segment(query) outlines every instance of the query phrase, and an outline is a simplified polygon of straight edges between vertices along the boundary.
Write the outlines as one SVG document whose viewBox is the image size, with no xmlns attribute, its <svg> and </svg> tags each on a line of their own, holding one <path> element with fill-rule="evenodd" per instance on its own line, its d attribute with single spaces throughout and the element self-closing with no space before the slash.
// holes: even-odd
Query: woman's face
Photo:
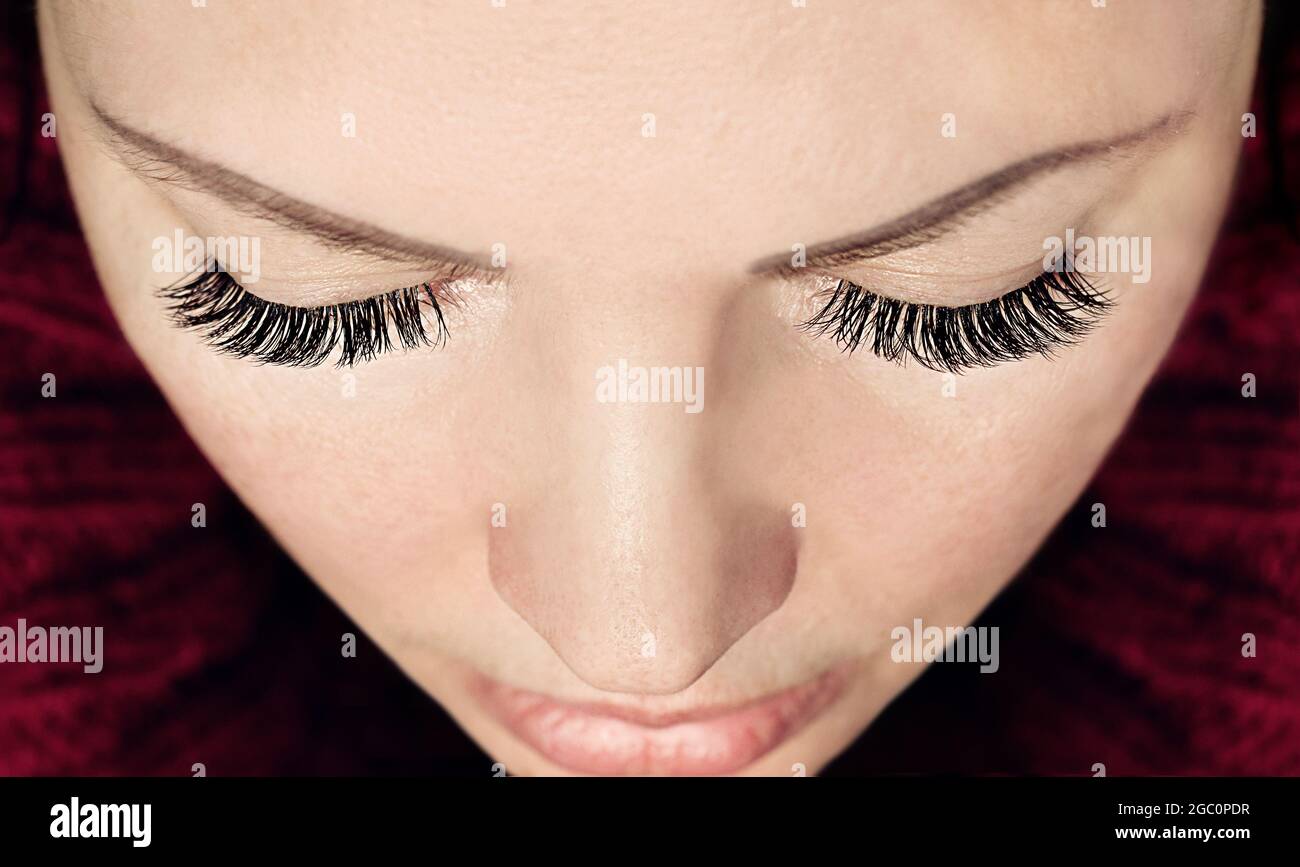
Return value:
<svg viewBox="0 0 1300 867">
<path fill-rule="evenodd" d="M 545 3 L 470 3 L 45 3 L 40 23 L 61 148 L 101 281 L 127 337 L 205 454 L 308 574 L 510 773 L 812 773 L 836 756 L 924 666 L 891 655 L 895 627 L 967 625 L 1018 570 L 1084 488 L 1170 343 L 1202 273 L 1229 191 L 1253 74 L 1261 10 L 1252 2 L 883 2 Z M 446 320 L 446 342 L 307 366 L 266 362 L 278 327 L 302 357 L 302 321 L 330 322 L 364 344 L 376 307 L 350 303 L 427 283 Z M 1069 230 L 1072 238 L 1122 238 L 1130 261 L 1077 266 L 1112 302 L 1070 346 L 1024 292 L 999 306 L 991 300 L 1044 279 L 1044 256 Z M 241 307 L 241 321 L 181 329 L 157 289 L 183 280 L 190 268 L 165 254 L 176 235 L 245 239 L 249 256 L 224 256 L 242 303 L 328 308 L 295 318 L 283 308 Z M 872 309 L 921 311 L 845 344 L 868 308 L 847 304 L 843 280 L 886 299 Z M 952 346 L 1005 348 L 1009 331 L 1052 353 L 960 364 Z M 925 352 L 893 361 L 872 351 L 880 336 Z M 218 353 L 222 324 L 254 357 Z M 425 293 L 417 320 L 432 339 L 437 319 Z M 321 654 L 339 653 L 340 636 L 321 636 Z M 798 327 L 821 314 L 833 332 Z M 1065 520 L 1092 521 L 1091 503 Z"/>
</svg>

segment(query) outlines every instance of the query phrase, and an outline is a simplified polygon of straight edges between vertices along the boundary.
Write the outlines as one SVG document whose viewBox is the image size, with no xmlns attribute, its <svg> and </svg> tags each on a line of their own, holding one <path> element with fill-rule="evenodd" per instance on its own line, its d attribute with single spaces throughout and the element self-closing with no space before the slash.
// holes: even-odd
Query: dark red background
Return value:
<svg viewBox="0 0 1300 867">
<path fill-rule="evenodd" d="M 338 635 L 356 629 L 278 549 L 197 452 L 124 341 L 102 297 L 73 213 L 53 140 L 38 136 L 43 102 L 29 20 L 10 11 L 9 36 L 0 48 L 0 162 L 8 221 L 0 253 L 0 624 L 103 624 L 111 663 L 96 677 L 73 665 L 0 665 L 0 774 L 187 775 L 198 761 L 213 775 L 489 773 L 490 761 L 363 636 L 355 661 L 339 657 Z M 1255 105 L 1262 137 L 1247 140 L 1238 193 L 1203 289 L 1175 346 L 1113 454 L 1039 556 L 983 618 L 1001 628 L 1002 670 L 990 678 L 963 666 L 936 666 L 895 702 L 830 772 L 1089 774 L 1097 761 L 1111 774 L 1298 774 L 1300 761 L 1300 250 L 1277 203 L 1284 185 L 1267 158 L 1270 144 L 1290 162 L 1300 143 L 1300 102 L 1290 93 L 1274 106 L 1262 87 Z M 1088 505 L 1106 503 L 1109 527 L 1093 529 Z M 190 527 L 190 506 L 208 504 L 207 529 Z M 57 398 L 41 398 L 41 376 L 56 373 Z M 1256 659 L 1239 654 L 1245 631 L 1259 639 Z M 1240 395 L 1246 371 L 1258 377 L 1258 397 Z M 1295 51 L 1290 64 L 1268 80 L 1283 84 L 1295 78 Z"/>
</svg>

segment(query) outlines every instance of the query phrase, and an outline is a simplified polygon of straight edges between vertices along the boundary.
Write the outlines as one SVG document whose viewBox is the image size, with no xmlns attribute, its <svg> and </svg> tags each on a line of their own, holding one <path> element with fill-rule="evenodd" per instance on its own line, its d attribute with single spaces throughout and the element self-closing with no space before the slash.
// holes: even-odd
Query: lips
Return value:
<svg viewBox="0 0 1300 867">
<path fill-rule="evenodd" d="M 571 703 L 478 677 L 473 690 L 490 713 L 524 742 L 556 764 L 574 772 L 598 775 L 720 775 L 738 772 L 792 736 L 839 695 L 844 679 L 833 669 L 805 683 L 741 705 L 661 713 L 610 704 Z"/>
</svg>

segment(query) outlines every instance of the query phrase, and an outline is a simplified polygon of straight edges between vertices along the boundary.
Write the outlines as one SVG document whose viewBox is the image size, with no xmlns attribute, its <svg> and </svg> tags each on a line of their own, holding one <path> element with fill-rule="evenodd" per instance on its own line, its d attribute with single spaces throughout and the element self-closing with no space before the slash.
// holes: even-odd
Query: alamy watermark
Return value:
<svg viewBox="0 0 1300 867">
<path fill-rule="evenodd" d="M 151 843 L 151 804 L 109 804 L 81 803 L 79 797 L 73 796 L 68 804 L 54 804 L 50 810 L 50 837 L 55 838 L 123 838 L 132 840 L 132 846 L 136 848 L 147 848 Z"/>
<path fill-rule="evenodd" d="M 1145 284 L 1151 277 L 1151 236 L 1076 236 L 1074 228 L 1067 228 L 1064 238 L 1049 235 L 1043 242 L 1043 268 L 1048 272 L 1125 273 L 1131 274 L 1133 283 Z"/>
<path fill-rule="evenodd" d="M 260 276 L 260 238 L 255 236 L 212 236 L 204 237 L 187 235 L 179 227 L 172 236 L 157 236 L 151 246 L 153 251 L 152 268 L 157 273 L 177 273 L 194 274 L 202 270 L 213 271 L 220 269 L 239 272 L 240 283 L 249 284 L 256 283 Z"/>
<path fill-rule="evenodd" d="M 999 627 L 954 627 L 924 626 L 921 618 L 915 618 L 911 627 L 899 625 L 890 631 L 894 643 L 891 649 L 891 658 L 895 663 L 916 662 L 980 662 L 980 673 L 996 673 L 999 668 Z"/>
<path fill-rule="evenodd" d="M 601 403 L 685 403 L 685 411 L 693 415 L 702 411 L 704 396 L 704 367 L 648 367 L 630 365 L 627 359 L 619 359 L 616 365 L 605 365 L 596 370 L 596 400 Z"/>
<path fill-rule="evenodd" d="M 19 618 L 16 627 L 0 626 L 0 663 L 60 663 L 73 662 L 83 664 L 84 673 L 98 674 L 103 668 L 103 627 L 55 627 L 28 626 L 27 620 Z"/>
</svg>

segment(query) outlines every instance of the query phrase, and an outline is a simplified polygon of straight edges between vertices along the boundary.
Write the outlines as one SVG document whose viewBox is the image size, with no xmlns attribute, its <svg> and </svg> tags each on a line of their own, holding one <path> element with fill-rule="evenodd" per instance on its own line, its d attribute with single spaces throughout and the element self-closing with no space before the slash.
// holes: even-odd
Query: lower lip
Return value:
<svg viewBox="0 0 1300 867">
<path fill-rule="evenodd" d="M 651 724 L 636 718 L 642 715 L 607 706 L 566 703 L 541 694 L 513 688 L 486 678 L 478 678 L 474 691 L 489 711 L 518 737 L 553 763 L 575 772 L 598 775 L 720 775 L 738 772 L 795 734 L 839 695 L 844 679 L 833 669 L 810 681 L 747 704 L 694 715 L 679 715 Z"/>
</svg>

